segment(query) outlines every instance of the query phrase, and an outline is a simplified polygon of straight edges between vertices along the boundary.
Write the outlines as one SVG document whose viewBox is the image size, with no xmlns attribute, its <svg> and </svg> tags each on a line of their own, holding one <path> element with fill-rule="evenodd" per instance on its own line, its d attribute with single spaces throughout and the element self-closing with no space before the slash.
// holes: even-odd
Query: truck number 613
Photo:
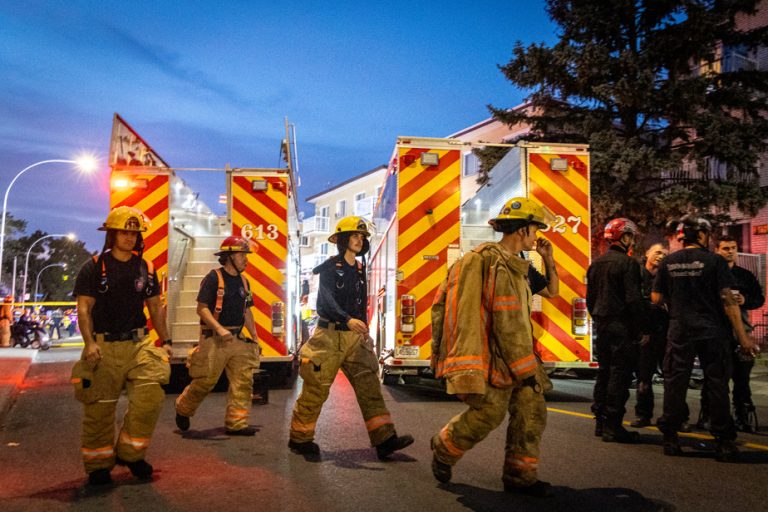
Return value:
<svg viewBox="0 0 768 512">
<path fill-rule="evenodd" d="M 277 226 L 273 224 L 266 225 L 266 230 L 263 224 L 255 226 L 246 223 L 241 229 L 241 236 L 249 240 L 262 240 L 265 238 L 272 240 L 277 239 L 279 234 Z"/>
<path fill-rule="evenodd" d="M 540 231 L 545 232 L 550 230 L 557 233 L 564 233 L 569 226 L 573 234 L 578 234 L 578 229 L 582 221 L 581 216 L 569 216 L 567 219 L 560 215 L 557 215 L 554 221 L 550 226 Z"/>
</svg>

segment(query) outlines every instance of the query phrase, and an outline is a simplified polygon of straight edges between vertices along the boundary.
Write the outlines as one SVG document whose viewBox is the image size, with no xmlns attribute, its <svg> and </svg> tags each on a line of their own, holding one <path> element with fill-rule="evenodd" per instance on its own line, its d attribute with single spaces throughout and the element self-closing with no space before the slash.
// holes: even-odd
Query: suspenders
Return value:
<svg viewBox="0 0 768 512">
<path fill-rule="evenodd" d="M 218 321 L 222 309 L 224 297 L 224 281 L 221 269 L 215 269 L 214 271 L 217 277 L 217 286 L 216 301 L 213 314 L 214 319 Z M 251 293 L 249 283 L 245 276 L 241 272 L 240 276 L 242 280 L 244 288 L 246 292 L 246 297 L 243 303 L 243 311 L 245 312 L 247 308 L 247 303 Z"/>
</svg>

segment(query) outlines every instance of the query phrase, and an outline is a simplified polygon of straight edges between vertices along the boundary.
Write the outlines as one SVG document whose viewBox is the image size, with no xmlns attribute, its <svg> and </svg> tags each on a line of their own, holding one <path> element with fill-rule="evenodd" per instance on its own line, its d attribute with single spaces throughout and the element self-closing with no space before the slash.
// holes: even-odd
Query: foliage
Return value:
<svg viewBox="0 0 768 512">
<path fill-rule="evenodd" d="M 768 194 L 758 186 L 757 160 L 768 139 L 768 72 L 748 69 L 726 70 L 723 65 L 736 55 L 748 55 L 759 45 L 768 44 L 768 27 L 742 32 L 734 30 L 737 13 L 753 13 L 758 0 L 547 0 L 547 11 L 559 28 L 559 41 L 553 46 L 516 43 L 511 60 L 500 69 L 515 86 L 530 90 L 528 108 L 511 110 L 489 106 L 495 117 L 509 125 L 524 123 L 532 127 L 525 140 L 588 143 L 591 148 L 591 172 L 593 224 L 598 230 L 608 218 L 621 215 L 635 219 L 645 228 L 662 226 L 666 221 L 692 209 L 722 214 L 733 204 L 752 215 L 768 201 Z"/>
</svg>

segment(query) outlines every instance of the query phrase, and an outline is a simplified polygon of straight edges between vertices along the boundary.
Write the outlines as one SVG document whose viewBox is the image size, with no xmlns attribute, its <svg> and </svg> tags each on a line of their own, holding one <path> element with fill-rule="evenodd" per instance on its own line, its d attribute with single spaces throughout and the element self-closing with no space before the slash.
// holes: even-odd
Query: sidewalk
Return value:
<svg viewBox="0 0 768 512">
<path fill-rule="evenodd" d="M 24 380 L 31 365 L 37 354 L 37 350 L 22 348 L 0 348 L 0 429 L 4 426 L 5 415 L 11 407 L 15 398 L 18 389 Z"/>
</svg>

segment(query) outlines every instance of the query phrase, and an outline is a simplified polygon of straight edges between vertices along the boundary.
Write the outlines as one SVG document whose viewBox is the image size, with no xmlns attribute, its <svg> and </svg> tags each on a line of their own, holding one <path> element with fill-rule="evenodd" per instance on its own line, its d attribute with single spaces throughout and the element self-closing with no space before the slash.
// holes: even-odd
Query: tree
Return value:
<svg viewBox="0 0 768 512">
<path fill-rule="evenodd" d="M 531 92 L 527 99 L 531 108 L 511 110 L 489 106 L 494 116 L 509 125 L 527 123 L 532 127 L 525 140 L 590 143 L 593 226 L 599 230 L 611 216 L 628 216 L 648 230 L 690 210 L 725 212 L 733 204 L 752 215 L 768 201 L 768 194 L 758 186 L 757 160 L 768 139 L 768 72 L 726 67 L 729 54 L 748 54 L 759 45 L 768 45 L 768 27 L 742 32 L 734 30 L 737 13 L 755 13 L 755 0 L 547 0 L 547 12 L 559 28 L 559 41 L 553 46 L 516 44 L 511 61 L 500 69 L 512 83 Z"/>
</svg>

